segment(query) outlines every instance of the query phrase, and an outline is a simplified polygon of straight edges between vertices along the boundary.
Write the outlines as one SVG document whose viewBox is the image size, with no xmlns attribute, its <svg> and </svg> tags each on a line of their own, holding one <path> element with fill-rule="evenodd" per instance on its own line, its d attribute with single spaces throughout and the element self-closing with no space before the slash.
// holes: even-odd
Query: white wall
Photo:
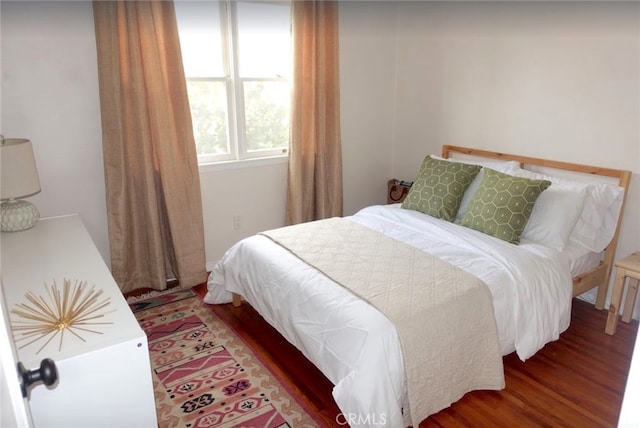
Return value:
<svg viewBox="0 0 640 428">
<path fill-rule="evenodd" d="M 287 170 L 286 160 L 279 162 L 266 162 L 257 167 L 223 168 L 211 168 L 207 166 L 201 166 L 201 185 L 203 200 L 203 213 L 205 225 L 205 240 L 207 267 L 210 270 L 230 246 L 247 236 L 263 231 L 284 225 L 285 211 Z M 240 229 L 235 228 L 234 216 L 240 216 Z"/>
<path fill-rule="evenodd" d="M 407 84 L 399 88 L 397 101 L 398 119 L 394 149 L 405 154 L 405 160 L 420 154 L 421 142 L 435 149 L 445 143 L 467 144 L 537 156 L 579 161 L 632 169 L 638 166 L 638 130 L 639 7 L 637 3 L 583 2 L 416 2 L 403 4 L 399 14 L 398 72 Z M 400 159 L 393 167 L 406 167 Z"/>
<path fill-rule="evenodd" d="M 636 339 L 633 354 L 626 385 L 618 424 L 618 428 L 636 428 L 640 427 L 640 409 L 638 406 L 640 399 L 640 331 L 636 333 Z"/>
<path fill-rule="evenodd" d="M 97 76 L 97 65 L 92 8 L 91 2 L 4 2 L 0 4 L 2 9 L 0 33 L 2 57 L 1 133 L 6 137 L 27 138 L 32 141 L 41 184 L 41 192 L 29 199 L 38 207 L 42 217 L 79 213 L 102 255 L 108 261 L 108 242 L 101 137 L 100 112 Z"/>
<path fill-rule="evenodd" d="M 341 129 L 343 151 L 344 207 L 345 215 L 349 215 L 368 205 L 386 202 L 386 181 L 392 177 L 393 135 L 396 114 L 395 103 L 396 65 L 396 4 L 392 2 L 363 2 L 345 1 L 340 4 Z"/>
</svg>

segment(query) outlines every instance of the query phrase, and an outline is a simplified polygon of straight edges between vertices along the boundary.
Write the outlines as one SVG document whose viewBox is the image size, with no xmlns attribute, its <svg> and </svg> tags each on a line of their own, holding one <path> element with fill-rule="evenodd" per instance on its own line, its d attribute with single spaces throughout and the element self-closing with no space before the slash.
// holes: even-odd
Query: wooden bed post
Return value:
<svg viewBox="0 0 640 428">
<path fill-rule="evenodd" d="M 235 293 L 232 293 L 232 305 L 235 307 L 239 307 L 241 306 L 242 298 L 239 294 Z"/>
<path fill-rule="evenodd" d="M 604 279 L 604 283 L 599 286 L 598 291 L 595 308 L 600 310 L 604 309 L 604 307 L 608 291 L 611 273 L 614 262 L 615 253 L 621 227 L 627 195 L 631 177 L 631 172 L 622 170 L 619 181 L 619 185 L 624 188 L 623 199 L 616 227 L 615 233 L 611 241 L 605 251 L 604 263 L 607 265 L 606 274 Z"/>
</svg>

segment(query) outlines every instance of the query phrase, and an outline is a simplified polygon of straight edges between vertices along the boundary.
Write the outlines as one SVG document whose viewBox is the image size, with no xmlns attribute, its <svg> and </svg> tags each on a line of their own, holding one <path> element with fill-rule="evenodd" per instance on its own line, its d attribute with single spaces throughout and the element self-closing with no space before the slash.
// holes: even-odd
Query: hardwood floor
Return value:
<svg viewBox="0 0 640 428">
<path fill-rule="evenodd" d="M 533 357 L 524 363 L 513 354 L 504 357 L 506 384 L 505 390 L 497 392 L 481 391 L 468 394 L 452 406 L 429 418 L 419 426 L 504 426 L 599 427 L 616 426 L 619 414 L 638 325 L 637 321 L 630 325 L 621 323 L 615 336 L 604 335 L 607 311 L 595 311 L 590 304 L 574 299 L 571 325 L 558 341 L 548 344 Z"/>
<path fill-rule="evenodd" d="M 617 423 L 638 325 L 636 320 L 630 324 L 620 323 L 615 337 L 604 334 L 607 311 L 597 311 L 588 303 L 574 299 L 571 325 L 558 341 L 548 344 L 533 357 L 525 362 L 520 361 L 514 353 L 504 357 L 506 388 L 501 391 L 476 391 L 469 393 L 451 406 L 421 422 L 419 427 L 614 427 Z M 337 426 L 336 418 L 340 412 L 331 395 L 332 385 L 308 360 L 263 320 L 261 316 L 244 302 L 240 309 L 229 305 L 210 305 L 211 309 L 240 333 L 269 368 L 289 382 L 295 394 L 305 400 L 323 421 L 323 427 Z M 203 283 L 194 289 L 202 296 L 207 292 Z"/>
</svg>

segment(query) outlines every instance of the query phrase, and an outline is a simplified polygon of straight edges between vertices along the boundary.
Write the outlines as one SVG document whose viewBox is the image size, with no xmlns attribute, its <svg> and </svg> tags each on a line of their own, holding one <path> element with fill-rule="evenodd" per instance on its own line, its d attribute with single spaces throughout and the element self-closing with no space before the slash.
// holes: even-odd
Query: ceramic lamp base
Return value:
<svg viewBox="0 0 640 428">
<path fill-rule="evenodd" d="M 16 232 L 32 228 L 38 221 L 40 216 L 37 207 L 30 202 L 23 200 L 11 200 L 3 202 L 0 206 L 0 214 L 1 232 Z"/>
</svg>

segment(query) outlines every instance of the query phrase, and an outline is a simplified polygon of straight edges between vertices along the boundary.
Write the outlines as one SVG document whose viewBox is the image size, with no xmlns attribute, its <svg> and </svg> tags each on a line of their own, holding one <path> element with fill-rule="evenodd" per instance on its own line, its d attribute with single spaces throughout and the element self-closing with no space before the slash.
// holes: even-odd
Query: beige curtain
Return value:
<svg viewBox="0 0 640 428">
<path fill-rule="evenodd" d="M 97 46 L 108 220 L 112 273 L 123 292 L 143 287 L 161 290 L 167 288 L 167 279 L 176 278 L 184 288 L 206 281 L 201 191 L 196 154 L 173 3 L 169 1 L 97 1 L 93 2 Z"/>
<path fill-rule="evenodd" d="M 293 224 L 335 216 L 341 216 L 343 212 L 342 163 L 340 128 L 339 67 L 338 34 L 338 1 L 293 1 L 292 6 L 292 23 L 294 55 L 290 150 L 288 176 L 286 223 Z"/>
</svg>

